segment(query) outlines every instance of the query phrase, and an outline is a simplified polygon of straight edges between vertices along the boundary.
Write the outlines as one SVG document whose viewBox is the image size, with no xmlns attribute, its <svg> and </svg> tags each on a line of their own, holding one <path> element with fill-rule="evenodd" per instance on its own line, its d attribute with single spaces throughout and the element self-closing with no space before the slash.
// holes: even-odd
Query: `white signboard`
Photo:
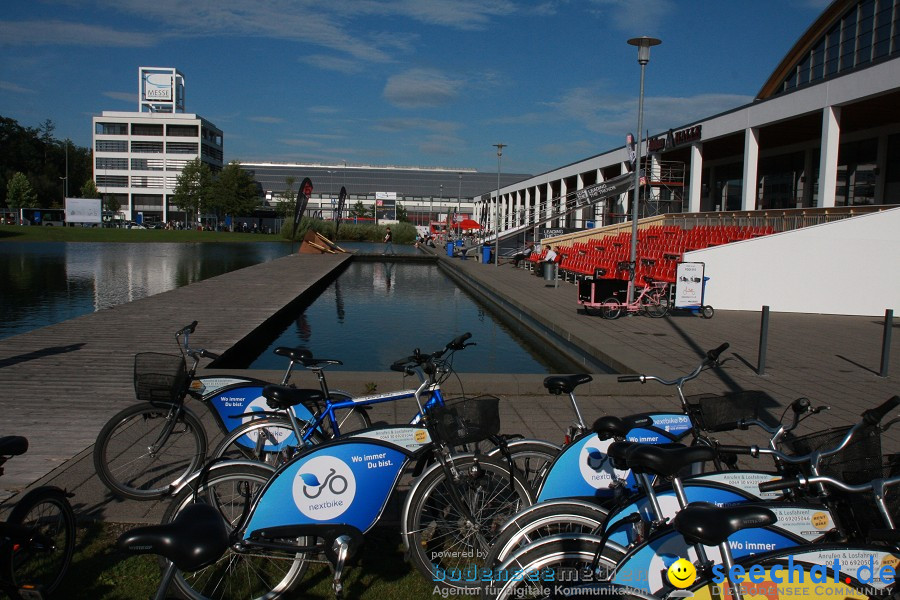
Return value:
<svg viewBox="0 0 900 600">
<path fill-rule="evenodd" d="M 102 222 L 101 213 L 101 199 L 69 198 L 65 198 L 66 223 L 96 223 L 98 224 Z"/>
<path fill-rule="evenodd" d="M 397 197 L 396 192 L 376 192 L 376 200 L 396 200 Z"/>
<path fill-rule="evenodd" d="M 703 302 L 704 263 L 681 263 L 677 265 L 676 276 L 676 281 L 675 308 L 690 308 L 702 306 Z"/>
<path fill-rule="evenodd" d="M 172 86 L 173 88 L 172 76 L 168 73 L 145 73 L 144 78 L 144 100 L 153 100 L 172 101 Z"/>
</svg>

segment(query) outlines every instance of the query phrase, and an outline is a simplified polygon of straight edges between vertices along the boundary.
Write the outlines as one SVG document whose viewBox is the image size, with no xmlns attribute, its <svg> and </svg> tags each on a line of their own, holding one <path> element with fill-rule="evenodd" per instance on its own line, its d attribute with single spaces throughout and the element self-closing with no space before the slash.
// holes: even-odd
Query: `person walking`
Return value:
<svg viewBox="0 0 900 600">
<path fill-rule="evenodd" d="M 391 229 L 388 225 L 386 228 L 386 233 L 384 237 L 384 248 L 383 255 L 387 255 L 389 250 L 392 255 L 394 254 L 392 243 L 392 234 Z"/>
</svg>

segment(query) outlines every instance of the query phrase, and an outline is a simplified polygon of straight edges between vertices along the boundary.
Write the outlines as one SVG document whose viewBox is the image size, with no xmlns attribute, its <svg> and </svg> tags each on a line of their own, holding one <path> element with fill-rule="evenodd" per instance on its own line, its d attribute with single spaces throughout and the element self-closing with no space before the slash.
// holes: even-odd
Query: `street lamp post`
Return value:
<svg viewBox="0 0 900 600">
<path fill-rule="evenodd" d="M 628 303 L 634 302 L 636 283 L 637 237 L 639 212 L 641 159 L 641 139 L 643 123 L 644 75 L 646 66 L 649 61 L 651 47 L 662 43 L 660 39 L 643 36 L 642 37 L 629 39 L 628 44 L 638 47 L 638 60 L 641 70 L 638 115 L 638 124 L 636 145 L 635 179 L 632 212 L 632 231 L 630 259 L 630 270 L 628 288 Z"/>
<path fill-rule="evenodd" d="M 461 219 L 460 215 L 461 211 L 461 187 L 462 173 L 458 173 L 458 186 L 457 209 L 457 213 L 458 233 L 461 234 Z"/>
<path fill-rule="evenodd" d="M 495 239 L 494 262 L 495 266 L 499 266 L 499 214 L 500 192 L 500 181 L 501 165 L 502 149 L 508 145 L 499 143 L 492 145 L 497 148 L 498 165 L 497 194 L 494 213 L 494 229 Z"/>
</svg>

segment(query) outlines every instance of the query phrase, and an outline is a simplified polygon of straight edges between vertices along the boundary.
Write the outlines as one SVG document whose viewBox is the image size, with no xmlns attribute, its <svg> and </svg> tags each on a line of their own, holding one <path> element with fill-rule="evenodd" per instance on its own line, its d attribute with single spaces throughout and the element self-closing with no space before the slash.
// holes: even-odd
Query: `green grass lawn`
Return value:
<svg viewBox="0 0 900 600">
<path fill-rule="evenodd" d="M 0 243 L 6 241 L 29 242 L 167 242 L 179 243 L 194 242 L 278 242 L 291 243 L 278 235 L 183 230 L 181 231 L 74 227 L 49 227 L 0 225 Z"/>
<path fill-rule="evenodd" d="M 118 536 L 131 526 L 107 523 L 93 523 L 79 528 L 76 551 L 70 570 L 55 597 L 70 600 L 146 600 L 154 595 L 160 580 L 160 568 L 155 556 L 127 556 L 117 550 L 114 544 Z M 352 561 L 344 576 L 345 597 L 363 600 L 419 600 L 433 597 L 434 586 L 425 581 L 403 557 L 400 535 L 388 528 L 377 528 L 366 536 L 366 541 L 358 556 Z M 312 600 L 328 600 L 334 598 L 331 588 L 331 569 L 325 565 L 313 565 L 297 587 L 287 598 L 300 598 Z M 169 596 L 174 597 L 174 592 L 170 589 Z"/>
</svg>

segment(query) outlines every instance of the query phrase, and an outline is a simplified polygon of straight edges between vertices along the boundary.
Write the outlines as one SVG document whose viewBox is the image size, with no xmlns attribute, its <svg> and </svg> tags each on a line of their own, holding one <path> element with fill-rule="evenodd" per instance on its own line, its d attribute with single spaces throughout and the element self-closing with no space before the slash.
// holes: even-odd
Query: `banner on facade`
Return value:
<svg viewBox="0 0 900 600">
<path fill-rule="evenodd" d="M 312 194 L 313 189 L 313 185 L 309 177 L 303 179 L 297 194 L 297 198 L 295 210 L 293 229 L 291 239 L 293 240 L 296 235 L 297 228 L 308 203 L 310 195 Z"/>
</svg>

